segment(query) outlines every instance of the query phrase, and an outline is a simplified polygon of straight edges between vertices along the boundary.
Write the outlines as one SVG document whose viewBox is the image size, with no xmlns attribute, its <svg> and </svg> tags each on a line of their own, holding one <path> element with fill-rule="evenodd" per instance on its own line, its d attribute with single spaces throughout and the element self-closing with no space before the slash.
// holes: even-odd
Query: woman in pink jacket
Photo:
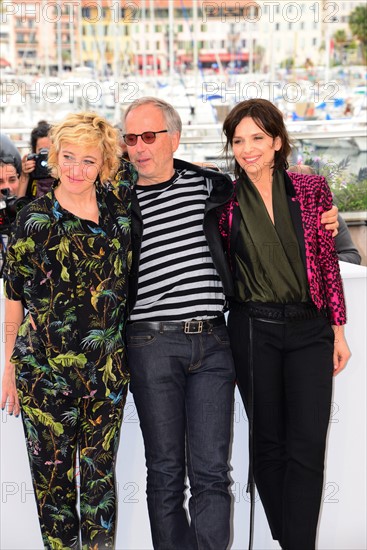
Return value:
<svg viewBox="0 0 367 550">
<path fill-rule="evenodd" d="M 288 550 L 314 550 L 323 483 L 324 457 L 331 402 L 332 377 L 344 368 L 351 355 L 343 333 L 346 318 L 344 297 L 336 252 L 332 236 L 320 223 L 321 214 L 332 207 L 332 198 L 327 182 L 322 176 L 286 173 L 287 161 L 291 148 L 282 113 L 268 100 L 252 99 L 239 103 L 225 119 L 226 148 L 233 150 L 236 180 L 234 197 L 221 214 L 220 226 L 234 277 L 235 295 L 230 301 L 229 328 L 232 348 L 237 371 L 237 381 L 249 419 L 250 458 L 249 487 L 253 497 L 255 482 L 266 513 L 273 538 Z"/>
</svg>

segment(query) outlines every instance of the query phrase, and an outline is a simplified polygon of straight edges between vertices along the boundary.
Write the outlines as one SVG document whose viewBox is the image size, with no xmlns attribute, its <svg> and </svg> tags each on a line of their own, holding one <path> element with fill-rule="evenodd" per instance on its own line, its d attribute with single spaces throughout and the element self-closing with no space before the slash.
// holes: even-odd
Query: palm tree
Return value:
<svg viewBox="0 0 367 550">
<path fill-rule="evenodd" d="M 339 29 L 334 33 L 333 37 L 337 54 L 337 59 L 341 64 L 343 61 L 343 50 L 344 46 L 347 42 L 347 38 L 346 31 L 343 29 Z"/>
<path fill-rule="evenodd" d="M 365 64 L 367 56 L 367 5 L 362 5 L 356 7 L 351 13 L 349 17 L 349 26 L 354 37 L 360 42 L 363 61 Z"/>
</svg>

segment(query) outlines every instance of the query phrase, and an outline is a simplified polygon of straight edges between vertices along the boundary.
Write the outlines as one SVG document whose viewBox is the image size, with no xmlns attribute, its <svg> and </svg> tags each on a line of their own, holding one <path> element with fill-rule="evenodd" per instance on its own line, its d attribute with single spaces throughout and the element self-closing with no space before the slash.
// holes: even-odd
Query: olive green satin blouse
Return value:
<svg viewBox="0 0 367 550">
<path fill-rule="evenodd" d="M 237 196 L 242 218 L 235 246 L 236 274 L 236 297 L 238 301 L 251 301 L 281 303 L 310 302 L 305 266 L 302 261 L 299 245 L 288 207 L 283 172 L 275 172 L 273 178 L 273 199 L 274 225 L 271 219 L 261 196 L 256 187 L 246 175 L 237 183 Z"/>
</svg>

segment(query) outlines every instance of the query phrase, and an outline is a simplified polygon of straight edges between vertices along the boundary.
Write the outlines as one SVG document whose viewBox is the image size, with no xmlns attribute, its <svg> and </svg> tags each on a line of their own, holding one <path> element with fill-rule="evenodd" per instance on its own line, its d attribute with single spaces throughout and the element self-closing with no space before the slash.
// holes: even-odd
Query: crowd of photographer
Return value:
<svg viewBox="0 0 367 550">
<path fill-rule="evenodd" d="M 17 213 L 25 204 L 49 191 L 54 181 L 50 175 L 47 163 L 50 144 L 49 132 L 51 126 L 45 121 L 40 121 L 31 133 L 31 153 L 25 154 L 22 159 L 16 145 L 4 134 L 0 134 L 0 277 L 2 273 L 2 269 L 6 252 L 7 243 L 12 224 L 15 219 Z"/>
<path fill-rule="evenodd" d="M 12 222 L 15 218 L 16 212 L 16 204 L 20 196 L 21 156 L 14 145 L 6 135 L 0 134 L 0 276 L 2 275 L 2 271 L 10 227 Z"/>
<path fill-rule="evenodd" d="M 41 196 L 49 191 L 55 180 L 50 174 L 48 166 L 48 154 L 50 146 L 50 139 L 49 134 L 51 127 L 48 122 L 41 120 L 31 132 L 30 141 L 31 152 L 26 154 L 21 158 L 19 151 L 9 138 L 4 134 L 0 134 L 0 159 L 1 165 L 9 167 L 2 174 L 0 190 L 8 189 L 8 197 L 25 197 L 32 200 Z M 13 167 L 17 175 L 15 178 Z"/>
<path fill-rule="evenodd" d="M 32 131 L 30 137 L 31 153 L 24 155 L 22 159 L 22 171 L 20 179 L 20 194 L 31 199 L 38 198 L 49 191 L 55 179 L 50 174 L 47 163 L 48 159 L 48 154 L 51 143 L 49 135 L 51 127 L 46 121 L 41 120 Z"/>
</svg>

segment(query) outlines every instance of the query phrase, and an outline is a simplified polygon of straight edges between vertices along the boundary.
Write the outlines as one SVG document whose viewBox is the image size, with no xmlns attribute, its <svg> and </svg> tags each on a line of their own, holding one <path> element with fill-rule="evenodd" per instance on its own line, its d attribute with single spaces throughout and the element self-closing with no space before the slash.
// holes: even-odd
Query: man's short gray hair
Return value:
<svg viewBox="0 0 367 550">
<path fill-rule="evenodd" d="M 167 129 L 170 133 L 174 133 L 178 132 L 181 136 L 182 128 L 182 122 L 180 116 L 174 107 L 170 104 L 162 99 L 151 96 L 145 96 L 134 101 L 130 104 L 124 113 L 122 123 L 125 128 L 125 119 L 129 113 L 140 106 L 149 104 L 154 106 L 160 109 L 163 114 L 167 125 Z"/>
</svg>

